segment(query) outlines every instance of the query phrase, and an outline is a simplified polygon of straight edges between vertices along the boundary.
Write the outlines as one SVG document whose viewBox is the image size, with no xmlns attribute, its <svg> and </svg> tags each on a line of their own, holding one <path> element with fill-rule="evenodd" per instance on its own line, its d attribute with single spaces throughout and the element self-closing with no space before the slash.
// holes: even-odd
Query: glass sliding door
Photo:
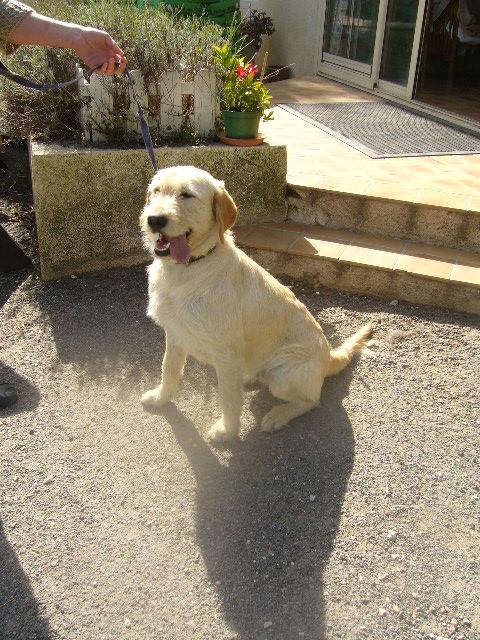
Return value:
<svg viewBox="0 0 480 640">
<path fill-rule="evenodd" d="M 412 95 L 426 0 L 319 0 L 324 7 L 324 18 L 321 29 L 321 43 L 318 69 L 320 73 L 368 89 L 373 89 L 410 99 Z"/>
<path fill-rule="evenodd" d="M 380 67 L 379 80 L 390 84 L 397 85 L 397 92 L 401 93 L 407 90 L 412 70 L 412 61 L 415 66 L 417 57 L 412 55 L 416 41 L 420 0 L 389 0 L 388 4 L 384 30 L 384 34 Z"/>
<path fill-rule="evenodd" d="M 372 65 L 375 46 L 379 5 L 378 0 L 328 0 L 327 4 L 323 51 L 324 59 L 328 60 L 330 56 L 337 59 L 332 61 L 351 69 L 370 74 Z"/>
</svg>

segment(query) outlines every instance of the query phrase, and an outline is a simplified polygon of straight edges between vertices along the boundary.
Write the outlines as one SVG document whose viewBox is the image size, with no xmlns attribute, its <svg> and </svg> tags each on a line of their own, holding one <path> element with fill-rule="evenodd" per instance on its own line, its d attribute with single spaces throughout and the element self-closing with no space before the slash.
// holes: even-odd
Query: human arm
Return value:
<svg viewBox="0 0 480 640">
<path fill-rule="evenodd" d="M 7 43 L 15 45 L 28 45 L 49 46 L 63 48 L 69 48 L 75 51 L 80 59 L 90 68 L 102 64 L 102 66 L 96 73 L 108 75 L 124 73 L 126 64 L 126 59 L 122 51 L 108 33 L 100 30 L 71 23 L 58 21 L 39 14 L 34 11 L 30 11 L 21 17 L 7 36 Z M 0 0 L 0 9 L 5 3 L 7 6 L 12 4 L 12 0 Z M 17 7 L 21 3 L 13 2 Z M 115 67 L 117 61 L 119 66 Z"/>
</svg>

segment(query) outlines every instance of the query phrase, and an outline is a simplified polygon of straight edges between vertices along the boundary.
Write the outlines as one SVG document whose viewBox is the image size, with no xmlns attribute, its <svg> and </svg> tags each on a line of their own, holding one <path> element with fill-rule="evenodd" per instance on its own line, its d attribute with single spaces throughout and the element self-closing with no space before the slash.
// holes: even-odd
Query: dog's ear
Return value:
<svg viewBox="0 0 480 640">
<path fill-rule="evenodd" d="M 224 243 L 224 233 L 234 225 L 238 214 L 237 208 L 232 198 L 225 188 L 222 182 L 219 185 L 213 199 L 213 211 L 214 217 L 217 222 L 219 229 L 219 234 L 221 242 Z"/>
</svg>

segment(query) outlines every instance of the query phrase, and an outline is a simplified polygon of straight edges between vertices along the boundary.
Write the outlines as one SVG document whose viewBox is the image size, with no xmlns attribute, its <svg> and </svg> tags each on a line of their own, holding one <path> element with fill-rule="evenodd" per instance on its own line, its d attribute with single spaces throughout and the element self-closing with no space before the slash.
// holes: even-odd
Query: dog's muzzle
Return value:
<svg viewBox="0 0 480 640">
<path fill-rule="evenodd" d="M 162 214 L 158 216 L 147 216 L 147 222 L 149 226 L 153 232 L 160 232 L 166 226 L 168 222 L 168 218 Z"/>
</svg>

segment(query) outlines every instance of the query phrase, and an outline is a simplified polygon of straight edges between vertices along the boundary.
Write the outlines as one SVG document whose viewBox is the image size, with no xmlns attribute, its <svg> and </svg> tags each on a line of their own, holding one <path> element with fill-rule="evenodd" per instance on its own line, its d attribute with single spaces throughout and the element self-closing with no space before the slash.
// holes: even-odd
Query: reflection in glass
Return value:
<svg viewBox="0 0 480 640">
<path fill-rule="evenodd" d="M 372 64 L 376 33 L 379 4 L 379 0 L 327 0 L 324 46 L 323 50 L 328 53 L 361 63 Z"/>
</svg>

